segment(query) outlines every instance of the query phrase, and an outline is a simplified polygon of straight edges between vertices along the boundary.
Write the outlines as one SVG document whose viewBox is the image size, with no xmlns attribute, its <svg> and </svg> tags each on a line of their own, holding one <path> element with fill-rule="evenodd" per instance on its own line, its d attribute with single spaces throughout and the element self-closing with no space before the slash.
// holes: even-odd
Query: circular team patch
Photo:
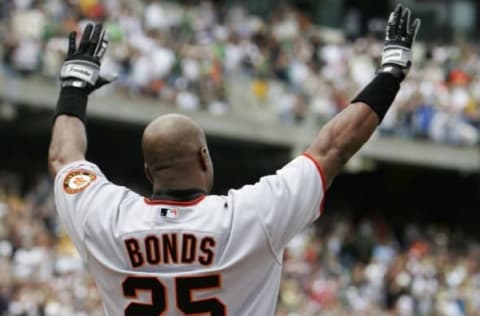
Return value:
<svg viewBox="0 0 480 316">
<path fill-rule="evenodd" d="M 72 194 L 78 193 L 82 191 L 87 188 L 90 184 L 92 182 L 97 178 L 95 174 L 89 171 L 85 170 L 76 170 L 68 173 L 63 182 L 64 189 L 67 193 Z"/>
</svg>

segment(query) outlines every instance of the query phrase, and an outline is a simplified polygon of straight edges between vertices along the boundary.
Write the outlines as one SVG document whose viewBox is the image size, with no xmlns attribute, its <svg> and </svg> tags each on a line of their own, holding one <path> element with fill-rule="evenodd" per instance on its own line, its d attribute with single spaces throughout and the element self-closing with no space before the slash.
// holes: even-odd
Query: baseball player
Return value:
<svg viewBox="0 0 480 316">
<path fill-rule="evenodd" d="M 161 116 L 150 123 L 145 129 L 142 140 L 146 176 L 152 184 L 153 194 L 146 198 L 125 187 L 110 182 L 97 165 L 85 160 L 87 145 L 85 122 L 88 95 L 113 79 L 99 75 L 101 61 L 109 43 L 101 25 L 87 25 L 77 46 L 75 33 L 70 33 L 68 55 L 61 71 L 61 85 L 49 152 L 49 168 L 55 180 L 55 201 L 61 221 L 95 280 L 102 297 L 106 315 L 147 316 L 172 315 L 274 315 L 281 277 L 282 257 L 285 246 L 292 237 L 314 221 L 321 215 L 326 190 L 347 160 L 365 143 L 381 121 L 395 97 L 411 65 L 411 49 L 421 21 L 410 22 L 410 10 L 398 5 L 388 20 L 383 58 L 376 77 L 362 90 L 349 106 L 324 126 L 303 155 L 298 156 L 272 175 L 261 178 L 257 183 L 230 191 L 224 196 L 209 194 L 213 181 L 213 169 L 204 132 L 200 126 L 185 116 L 173 114 Z"/>
</svg>

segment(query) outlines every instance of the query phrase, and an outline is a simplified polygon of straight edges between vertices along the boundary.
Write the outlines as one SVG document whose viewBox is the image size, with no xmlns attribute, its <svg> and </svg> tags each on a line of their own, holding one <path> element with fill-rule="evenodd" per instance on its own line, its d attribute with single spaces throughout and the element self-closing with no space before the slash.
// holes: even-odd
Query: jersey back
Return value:
<svg viewBox="0 0 480 316">
<path fill-rule="evenodd" d="M 290 239 L 319 216 L 324 194 L 324 185 L 320 167 L 309 157 L 305 155 L 296 158 L 273 175 L 261 178 L 256 184 L 229 191 L 225 196 L 214 195 L 202 196 L 190 201 L 149 200 L 124 187 L 115 185 L 108 180 L 96 165 L 85 161 L 78 161 L 67 166 L 60 171 L 55 181 L 55 199 L 61 221 L 95 280 L 101 294 L 106 315 L 274 315 L 275 308 L 280 284 L 283 250 Z"/>
</svg>

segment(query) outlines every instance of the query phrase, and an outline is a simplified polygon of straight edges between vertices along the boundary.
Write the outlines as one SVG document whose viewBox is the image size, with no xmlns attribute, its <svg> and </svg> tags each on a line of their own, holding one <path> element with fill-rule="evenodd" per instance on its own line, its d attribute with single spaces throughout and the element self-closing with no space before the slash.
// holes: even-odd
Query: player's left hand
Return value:
<svg viewBox="0 0 480 316">
<path fill-rule="evenodd" d="M 108 46 L 108 40 L 106 32 L 101 24 L 88 24 L 84 30 L 78 48 L 76 44 L 76 32 L 69 33 L 69 43 L 67 56 L 61 70 L 60 77 L 62 87 L 71 87 L 81 89 L 88 94 L 111 82 L 116 79 L 115 75 L 100 76 L 100 70 L 101 62 Z"/>
</svg>

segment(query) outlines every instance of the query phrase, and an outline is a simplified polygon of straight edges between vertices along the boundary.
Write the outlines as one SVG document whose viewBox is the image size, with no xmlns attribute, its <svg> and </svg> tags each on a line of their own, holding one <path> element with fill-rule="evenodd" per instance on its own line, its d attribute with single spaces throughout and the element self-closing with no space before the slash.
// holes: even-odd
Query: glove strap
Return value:
<svg viewBox="0 0 480 316">
<path fill-rule="evenodd" d="M 412 58 L 411 49 L 401 45 L 386 45 L 383 52 L 382 61 L 382 65 L 390 64 L 394 64 L 404 68 L 408 68 L 410 64 Z"/>
<path fill-rule="evenodd" d="M 94 86 L 99 76 L 99 65 L 93 62 L 88 61 L 84 60 L 71 60 L 65 62 L 62 67 L 60 75 L 60 78 L 62 81 L 68 79 L 76 79 L 84 81 L 92 86 Z"/>
<path fill-rule="evenodd" d="M 60 92 L 55 113 L 54 120 L 60 115 L 66 115 L 73 116 L 78 118 L 85 123 L 86 117 L 86 113 L 88 98 L 88 92 L 83 89 L 72 87 L 63 87 Z"/>
</svg>

